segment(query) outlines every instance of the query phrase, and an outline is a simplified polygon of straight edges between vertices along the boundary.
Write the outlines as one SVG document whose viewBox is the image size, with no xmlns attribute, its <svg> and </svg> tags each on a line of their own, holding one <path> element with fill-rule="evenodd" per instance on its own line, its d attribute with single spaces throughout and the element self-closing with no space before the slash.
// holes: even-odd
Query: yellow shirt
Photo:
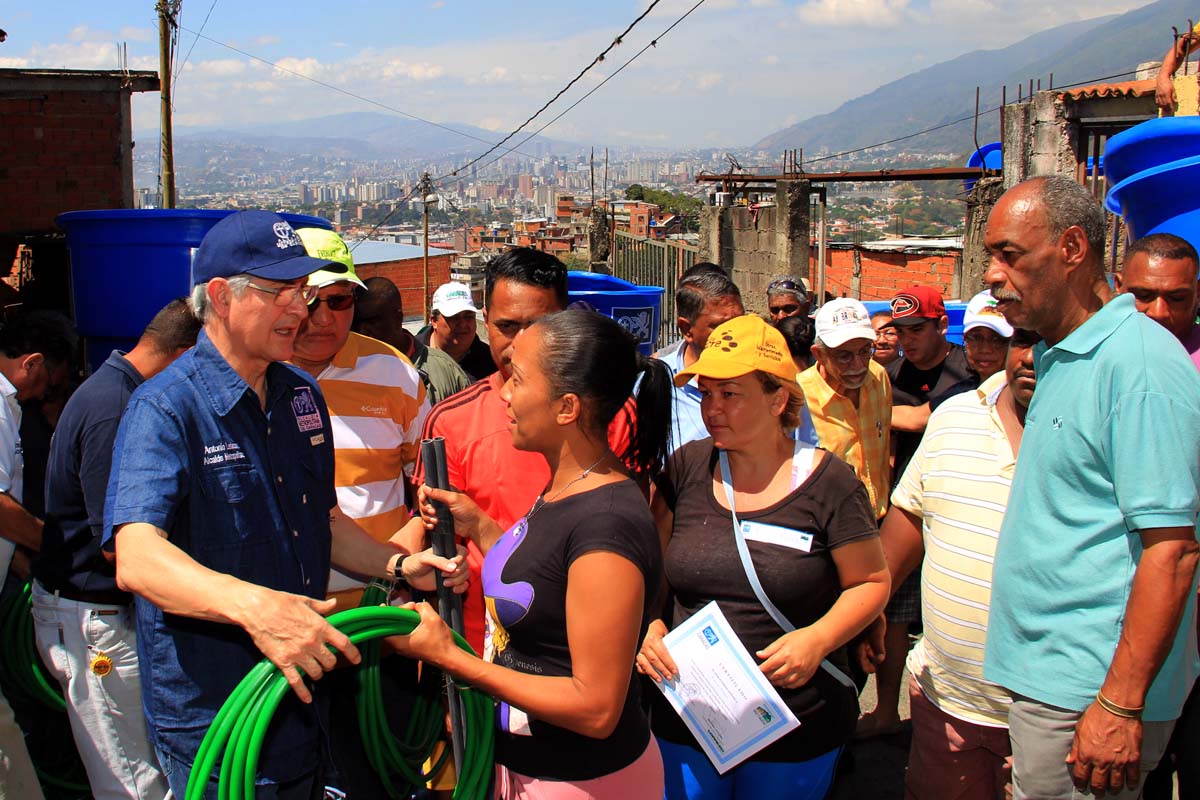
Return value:
<svg viewBox="0 0 1200 800">
<path fill-rule="evenodd" d="M 800 374 L 798 380 L 803 391 L 821 447 L 838 456 L 853 468 L 866 487 L 877 519 L 886 513 L 890 486 L 890 440 L 892 393 L 889 379 L 884 368 L 873 360 L 869 362 L 868 376 L 860 390 L 858 406 L 832 388 L 814 365 Z"/>
<path fill-rule="evenodd" d="M 405 499 L 404 474 L 412 474 L 420 442 L 421 432 L 430 407 L 419 374 L 406 357 L 390 345 L 352 332 L 346 343 L 317 378 L 329 410 L 335 450 L 335 485 L 339 508 L 378 541 L 386 541 L 410 518 Z M 363 581 L 332 569 L 328 591 L 332 594 L 363 587 Z"/>
</svg>

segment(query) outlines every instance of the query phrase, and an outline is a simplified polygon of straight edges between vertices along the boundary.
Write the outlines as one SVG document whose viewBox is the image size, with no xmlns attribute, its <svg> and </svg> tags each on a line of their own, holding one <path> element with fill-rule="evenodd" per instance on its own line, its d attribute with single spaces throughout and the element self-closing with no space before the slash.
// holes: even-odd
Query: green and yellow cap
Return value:
<svg viewBox="0 0 1200 800">
<path fill-rule="evenodd" d="M 308 285 L 320 288 L 342 281 L 348 281 L 365 290 L 366 286 L 356 274 L 351 253 L 345 242 L 339 234 L 331 230 L 313 227 L 296 229 L 296 233 L 300 238 L 308 254 L 312 257 L 335 262 L 345 266 L 345 272 L 337 273 L 326 270 L 319 270 L 310 274 L 308 280 Z"/>
</svg>

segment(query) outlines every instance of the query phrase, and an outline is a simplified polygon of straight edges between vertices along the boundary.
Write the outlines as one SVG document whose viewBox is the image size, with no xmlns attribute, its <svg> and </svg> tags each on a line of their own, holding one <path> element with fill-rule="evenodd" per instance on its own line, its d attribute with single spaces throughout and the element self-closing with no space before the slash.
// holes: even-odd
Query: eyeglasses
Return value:
<svg viewBox="0 0 1200 800">
<path fill-rule="evenodd" d="M 875 353 L 875 349 L 874 345 L 870 345 L 856 352 L 849 352 L 835 349 L 828 352 L 833 361 L 841 368 L 846 368 L 851 366 L 856 360 L 869 361 Z"/>
<path fill-rule="evenodd" d="M 353 307 L 355 302 L 355 298 L 354 294 L 337 294 L 322 298 L 316 295 L 306 303 L 311 314 L 319 308 L 324 302 L 331 311 L 342 311 L 347 310 Z"/>
<path fill-rule="evenodd" d="M 964 335 L 964 344 L 974 349 L 984 349 L 999 350 L 1007 348 L 1009 343 L 1009 339 L 995 334 L 990 335 L 973 331 Z"/>
<path fill-rule="evenodd" d="M 289 306 L 299 299 L 307 306 L 316 296 L 318 291 L 317 287 L 305 284 L 276 287 L 269 287 L 260 285 L 251 281 L 246 284 L 250 287 L 266 294 L 274 295 L 274 305 L 284 307 Z"/>
<path fill-rule="evenodd" d="M 791 315 L 797 313 L 801 307 L 797 304 L 786 304 L 788 305 L 776 306 L 769 306 L 769 312 L 773 315 Z"/>
</svg>

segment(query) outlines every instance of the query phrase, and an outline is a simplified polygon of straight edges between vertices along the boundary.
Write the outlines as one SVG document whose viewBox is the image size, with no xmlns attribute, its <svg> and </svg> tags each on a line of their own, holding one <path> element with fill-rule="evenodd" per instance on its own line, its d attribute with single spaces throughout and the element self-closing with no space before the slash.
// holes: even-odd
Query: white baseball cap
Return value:
<svg viewBox="0 0 1200 800">
<path fill-rule="evenodd" d="M 441 285 L 434 293 L 432 300 L 431 309 L 445 317 L 451 317 L 466 311 L 477 312 L 469 287 L 462 283 L 452 282 Z"/>
<path fill-rule="evenodd" d="M 997 301 L 992 295 L 990 290 L 984 290 L 973 297 L 968 303 L 964 316 L 964 323 L 963 330 L 964 334 L 976 328 L 985 327 L 991 330 L 1003 338 L 1011 338 L 1014 333 L 1014 328 L 997 308 Z"/>
<path fill-rule="evenodd" d="M 874 341 L 876 334 L 871 322 L 867 308 L 859 301 L 849 298 L 837 298 L 821 306 L 815 316 L 815 338 L 827 348 L 836 348 L 854 339 L 865 339 Z"/>
</svg>

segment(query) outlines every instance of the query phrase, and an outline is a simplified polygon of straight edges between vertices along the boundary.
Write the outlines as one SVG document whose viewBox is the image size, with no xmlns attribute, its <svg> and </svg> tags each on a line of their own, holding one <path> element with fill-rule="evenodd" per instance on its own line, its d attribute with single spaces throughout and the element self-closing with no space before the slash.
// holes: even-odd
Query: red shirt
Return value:
<svg viewBox="0 0 1200 800">
<path fill-rule="evenodd" d="M 505 531 L 526 514 L 551 478 L 549 468 L 542 454 L 517 450 L 512 444 L 506 404 L 499 395 L 505 379 L 497 372 L 435 405 L 426 419 L 423 438 L 445 437 L 448 480 L 452 486 L 466 494 Z M 473 542 L 467 542 L 467 553 L 470 584 L 464 600 L 465 637 L 477 654 L 482 654 L 486 617 L 481 578 L 483 555 Z M 609 425 L 609 442 L 618 454 L 627 446 L 634 418 L 632 399 Z M 423 463 L 418 457 L 415 478 L 418 485 L 424 482 Z"/>
</svg>

